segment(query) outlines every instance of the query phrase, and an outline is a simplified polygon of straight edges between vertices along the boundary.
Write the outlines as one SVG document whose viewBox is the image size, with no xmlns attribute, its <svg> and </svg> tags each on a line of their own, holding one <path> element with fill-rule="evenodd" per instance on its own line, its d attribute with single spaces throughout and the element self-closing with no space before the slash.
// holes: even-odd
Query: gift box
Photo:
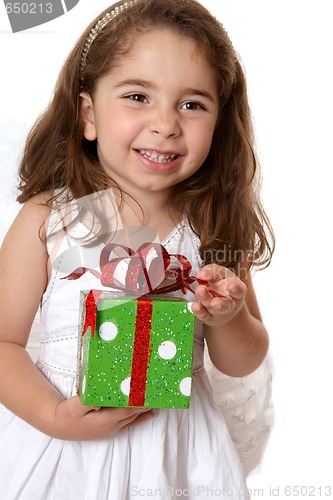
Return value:
<svg viewBox="0 0 333 500">
<path fill-rule="evenodd" d="M 184 299 L 158 295 L 135 297 L 95 290 L 81 292 L 81 316 L 79 340 L 78 373 L 78 393 L 83 404 L 95 406 L 165 408 L 188 408 L 190 401 L 194 322 L 195 318 L 191 310 L 191 304 Z"/>
<path fill-rule="evenodd" d="M 118 243 L 109 243 L 102 250 L 100 255 L 99 270 L 80 266 L 63 279 L 78 280 L 88 271 L 99 279 L 103 287 L 110 287 L 111 291 L 92 290 L 81 292 L 78 376 L 78 393 L 83 404 L 94 406 L 165 408 L 188 408 L 190 399 L 194 323 L 195 319 L 188 301 L 165 294 L 189 291 L 193 293 L 192 284 L 209 284 L 191 275 L 191 263 L 184 255 L 168 253 L 167 249 L 158 243 L 144 243 L 136 250 Z"/>
</svg>

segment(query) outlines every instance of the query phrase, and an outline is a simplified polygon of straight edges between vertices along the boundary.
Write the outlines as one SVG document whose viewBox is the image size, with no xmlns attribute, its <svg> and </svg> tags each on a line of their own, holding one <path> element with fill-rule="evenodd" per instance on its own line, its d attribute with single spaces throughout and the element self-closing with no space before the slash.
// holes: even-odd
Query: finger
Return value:
<svg viewBox="0 0 333 500">
<path fill-rule="evenodd" d="M 234 275 L 231 277 L 226 277 L 226 274 L 222 268 L 221 273 L 217 272 L 213 274 L 209 272 L 201 274 L 199 280 L 199 284 L 196 288 L 196 293 L 198 290 L 198 297 L 200 297 L 200 300 L 207 298 L 207 294 L 204 298 L 203 286 L 207 288 L 210 294 L 210 297 L 217 297 L 222 298 L 230 296 L 227 285 L 230 280 L 236 277 Z M 202 279 L 204 275 L 205 279 Z M 204 282 L 200 282 L 201 279 Z"/>
<path fill-rule="evenodd" d="M 225 298 L 221 300 L 220 299 L 220 303 L 215 305 L 214 309 L 220 314 L 226 314 L 231 312 L 234 310 L 236 303 L 235 305 L 235 300 L 230 298 Z"/>
<path fill-rule="evenodd" d="M 112 434 L 116 433 L 124 427 L 127 427 L 132 424 L 135 420 L 139 418 L 139 422 L 144 421 L 144 416 L 150 412 L 149 408 L 107 407 L 102 407 L 100 412 L 94 412 L 89 406 L 87 411 L 85 419 L 94 419 L 90 422 L 99 422 L 99 425 L 103 425 L 104 428 L 110 428 Z M 94 420 L 97 418 L 99 420 Z"/>
<path fill-rule="evenodd" d="M 205 308 L 210 309 L 219 309 L 223 308 L 224 300 L 228 298 L 229 294 L 227 290 L 223 293 L 223 296 L 219 294 L 217 295 L 213 295 L 211 290 L 206 287 L 200 284 L 196 289 L 195 293 L 198 300 Z"/>
<path fill-rule="evenodd" d="M 142 413 L 149 411 L 149 408 L 140 408 L 118 407 L 103 407 L 103 412 L 103 413 L 108 412 L 112 412 L 113 416 L 116 421 L 121 421 L 127 418 L 134 417 Z M 82 411 L 83 415 L 85 415 L 94 411 L 99 411 L 102 407 L 100 406 L 92 406 L 84 405 L 79 401 L 82 407 Z"/>
<path fill-rule="evenodd" d="M 142 413 L 148 412 L 151 408 L 139 407 L 121 407 L 117 408 L 112 408 L 114 412 L 116 412 L 117 416 L 116 414 L 118 420 L 121 421 L 136 415 L 136 416 Z"/>
<path fill-rule="evenodd" d="M 212 299 L 204 302 L 194 302 L 192 305 L 192 310 L 196 317 L 200 320 L 204 322 L 210 321 L 214 316 L 219 315 L 224 315 L 229 313 L 233 311 L 236 304 L 234 299 L 226 297 L 221 298 L 215 297 Z"/>
<path fill-rule="evenodd" d="M 93 411 L 97 411 L 101 409 L 101 406 L 87 406 L 86 409 L 87 407 L 87 412 Z"/>
<path fill-rule="evenodd" d="M 191 307 L 192 311 L 199 320 L 203 321 L 207 321 L 213 318 L 211 314 L 207 309 L 207 308 L 203 306 L 201 302 L 194 302 Z"/>
<path fill-rule="evenodd" d="M 230 296 L 236 300 L 239 300 L 245 297 L 247 292 L 247 286 L 241 280 L 237 279 L 235 280 L 231 280 L 231 282 L 227 284 L 227 289 L 230 294 Z"/>
<path fill-rule="evenodd" d="M 206 286 L 204 285 L 198 285 L 195 291 L 195 294 L 198 300 L 203 303 L 205 301 L 210 301 L 213 297 Z"/>
<path fill-rule="evenodd" d="M 217 281 L 223 279 L 231 278 L 235 277 L 235 274 L 229 269 L 223 266 L 220 266 L 216 264 L 209 264 L 199 269 L 199 270 L 197 274 L 198 277 L 204 280 L 213 281 Z"/>
<path fill-rule="evenodd" d="M 153 410 L 149 409 L 148 411 L 134 415 L 130 417 L 127 419 L 122 420 L 119 424 L 120 425 L 119 430 L 123 430 L 128 429 L 130 426 L 131 428 L 151 419 L 154 415 Z"/>
<path fill-rule="evenodd" d="M 86 405 L 82 405 L 82 408 L 81 413 L 83 416 L 93 412 L 97 411 L 101 409 L 101 407 L 95 407 Z"/>
<path fill-rule="evenodd" d="M 239 300 L 245 297 L 247 290 L 246 284 L 242 281 L 231 271 L 227 268 L 219 266 L 214 264 L 206 266 L 200 270 L 200 278 L 203 279 L 203 277 L 212 284 L 217 281 L 221 281 L 218 292 L 221 298 L 230 297 L 236 300 Z M 199 289 L 199 293 L 203 293 L 198 285 L 197 289 Z M 216 307 L 219 302 L 216 301 Z"/>
</svg>

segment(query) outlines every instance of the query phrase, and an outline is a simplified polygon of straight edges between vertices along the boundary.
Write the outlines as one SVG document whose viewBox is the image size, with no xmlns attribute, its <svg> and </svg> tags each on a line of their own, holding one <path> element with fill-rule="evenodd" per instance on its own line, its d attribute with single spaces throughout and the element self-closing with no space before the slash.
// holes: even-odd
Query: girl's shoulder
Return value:
<svg viewBox="0 0 333 500">
<path fill-rule="evenodd" d="M 31 212 L 42 217 L 49 214 L 51 210 L 50 199 L 52 200 L 53 192 L 48 191 L 46 192 L 40 193 L 32 197 L 22 205 L 22 210 Z"/>
<path fill-rule="evenodd" d="M 38 234 L 43 239 L 45 224 L 46 221 L 49 216 L 51 210 L 48 203 L 51 194 L 46 192 L 34 196 L 25 202 L 22 206 L 9 229 L 4 241 L 4 243 L 8 240 L 14 239 L 19 242 L 30 234 Z"/>
</svg>

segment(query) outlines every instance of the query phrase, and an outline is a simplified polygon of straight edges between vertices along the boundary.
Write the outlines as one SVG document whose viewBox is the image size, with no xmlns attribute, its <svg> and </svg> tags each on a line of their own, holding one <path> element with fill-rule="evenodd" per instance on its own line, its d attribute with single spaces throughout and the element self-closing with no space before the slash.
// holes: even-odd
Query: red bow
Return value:
<svg viewBox="0 0 333 500">
<path fill-rule="evenodd" d="M 208 286 L 208 282 L 190 275 L 192 268 L 190 262 L 185 256 L 178 254 L 169 254 L 163 245 L 156 243 L 144 243 L 135 251 L 128 247 L 120 244 L 110 243 L 102 250 L 100 258 L 100 266 L 101 272 L 81 266 L 62 279 L 76 280 L 88 272 L 99 278 L 103 286 L 113 288 L 133 297 L 141 297 L 146 295 L 163 294 L 179 290 L 185 294 L 186 289 L 194 293 L 190 285 L 194 282 Z M 93 337 L 94 335 L 96 320 L 96 305 L 103 291 L 99 290 L 91 290 L 86 298 L 86 316 L 82 334 L 83 336 L 90 325 Z M 110 259 L 115 249 L 121 249 L 126 252 L 126 257 L 117 257 Z M 118 280 L 117 273 L 124 277 L 124 266 L 127 267 L 124 283 Z M 221 296 L 216 292 L 208 289 L 213 296 Z M 152 258 L 148 255 L 152 253 L 156 253 Z"/>
<path fill-rule="evenodd" d="M 104 247 L 101 253 L 100 260 L 100 266 L 101 272 L 91 269 L 83 267 L 76 268 L 71 274 L 61 279 L 76 280 L 89 271 L 100 280 L 103 286 L 109 287 L 121 291 L 127 295 L 136 296 L 142 296 L 152 294 L 163 294 L 179 290 L 181 290 L 184 294 L 186 289 L 194 293 L 193 289 L 189 286 L 195 281 L 201 284 L 209 285 L 206 281 L 197 278 L 190 275 L 192 268 L 190 262 L 185 256 L 178 254 L 169 254 L 163 245 L 156 243 L 143 243 L 136 252 L 126 246 L 114 243 L 110 243 Z M 126 252 L 126 257 L 117 257 L 110 259 L 115 249 L 121 249 Z M 126 269 L 124 282 L 120 281 L 117 276 L 119 273 L 119 266 L 122 277 L 124 272 L 124 266 Z M 149 254 L 155 254 L 151 258 Z"/>
</svg>

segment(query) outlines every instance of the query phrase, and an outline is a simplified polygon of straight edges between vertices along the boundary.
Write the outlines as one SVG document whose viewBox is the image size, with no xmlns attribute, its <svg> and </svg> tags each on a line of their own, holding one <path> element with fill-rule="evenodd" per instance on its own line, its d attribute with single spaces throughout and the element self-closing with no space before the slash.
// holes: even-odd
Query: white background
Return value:
<svg viewBox="0 0 333 500">
<path fill-rule="evenodd" d="M 333 441 L 331 410 L 332 386 L 332 298 L 331 287 L 332 275 L 331 198 L 332 142 L 333 90 L 332 61 L 333 34 L 329 0 L 201 0 L 223 22 L 242 60 L 247 76 L 250 102 L 253 112 L 258 150 L 263 172 L 263 200 L 276 232 L 277 247 L 273 262 L 267 270 L 256 274 L 254 280 L 262 312 L 271 337 L 271 347 L 275 361 L 274 399 L 276 410 L 276 423 L 266 454 L 261 474 L 249 479 L 249 488 L 253 490 L 252 498 L 296 498 L 297 489 L 288 496 L 288 487 L 301 487 L 299 498 L 327 498 L 326 484 L 333 486 L 331 450 Z M 0 131 L 0 242 L 17 209 L 14 191 L 17 162 L 26 132 L 49 99 L 59 70 L 66 56 L 81 32 L 91 19 L 109 4 L 106 0 L 80 0 L 79 4 L 67 14 L 45 25 L 20 33 L 12 34 L 2 1 L 0 5 L 1 100 Z"/>
</svg>

